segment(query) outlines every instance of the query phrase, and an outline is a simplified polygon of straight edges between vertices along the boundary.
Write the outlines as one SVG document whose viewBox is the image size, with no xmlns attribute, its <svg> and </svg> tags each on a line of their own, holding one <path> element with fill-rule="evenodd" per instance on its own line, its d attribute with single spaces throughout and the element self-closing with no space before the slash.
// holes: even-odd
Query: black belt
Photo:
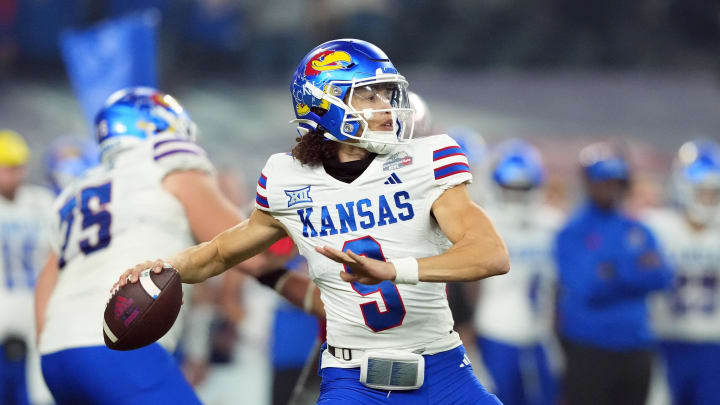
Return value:
<svg viewBox="0 0 720 405">
<path fill-rule="evenodd" d="M 334 346 L 328 344 L 327 348 L 330 354 L 337 358 L 342 359 L 345 361 L 351 361 L 353 358 L 353 350 L 351 349 L 334 347 Z"/>
</svg>

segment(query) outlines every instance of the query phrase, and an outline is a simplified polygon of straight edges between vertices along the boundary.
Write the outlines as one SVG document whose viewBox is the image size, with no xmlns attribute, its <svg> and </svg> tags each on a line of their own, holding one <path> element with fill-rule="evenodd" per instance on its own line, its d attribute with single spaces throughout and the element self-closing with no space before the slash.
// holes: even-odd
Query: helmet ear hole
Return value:
<svg viewBox="0 0 720 405">
<path fill-rule="evenodd" d="M 319 116 L 322 116 L 327 113 L 328 110 L 318 107 L 311 107 L 310 110 L 312 112 Z"/>
</svg>

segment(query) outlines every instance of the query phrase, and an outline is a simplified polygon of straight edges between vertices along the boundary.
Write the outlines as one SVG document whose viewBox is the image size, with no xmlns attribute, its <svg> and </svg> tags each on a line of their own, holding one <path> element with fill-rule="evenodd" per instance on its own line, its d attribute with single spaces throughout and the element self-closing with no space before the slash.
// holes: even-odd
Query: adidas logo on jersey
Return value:
<svg viewBox="0 0 720 405">
<path fill-rule="evenodd" d="M 383 183 L 386 184 L 398 184 L 402 183 L 402 182 L 396 173 L 392 173 L 392 175 Z"/>
</svg>

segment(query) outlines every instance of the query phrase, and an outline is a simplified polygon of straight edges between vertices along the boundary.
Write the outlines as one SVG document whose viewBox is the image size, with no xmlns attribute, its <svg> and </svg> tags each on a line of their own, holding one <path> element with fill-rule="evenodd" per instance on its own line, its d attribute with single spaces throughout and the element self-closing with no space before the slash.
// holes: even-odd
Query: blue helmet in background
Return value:
<svg viewBox="0 0 720 405">
<path fill-rule="evenodd" d="M 491 177 L 493 182 L 502 188 L 521 190 L 529 190 L 539 188 L 544 184 L 545 176 L 545 172 L 542 158 L 538 149 L 524 140 L 513 139 L 501 143 L 495 148 Z"/>
<path fill-rule="evenodd" d="M 80 177 L 88 170 L 99 164 L 99 149 L 96 143 L 91 139 L 85 139 L 73 136 L 63 136 L 53 141 L 49 146 L 45 155 L 46 176 L 54 192 L 58 194 L 74 180 Z"/>
<path fill-rule="evenodd" d="M 487 175 L 489 203 L 499 209 L 509 212 L 511 218 L 524 221 L 535 212 L 532 208 L 540 204 L 544 194 L 542 190 L 545 180 L 545 171 L 541 155 L 537 148 L 524 140 L 516 139 L 510 139 L 499 144 L 493 148 L 487 163 L 488 170 Z"/>
<path fill-rule="evenodd" d="M 194 140 L 197 128 L 182 106 L 171 96 L 153 88 L 145 87 L 132 87 L 116 91 L 107 100 L 105 104 L 95 119 L 96 138 L 101 151 L 101 157 L 104 162 L 109 156 L 133 146 L 138 143 L 159 133 L 172 132 L 179 138 Z"/>
<path fill-rule="evenodd" d="M 589 145 L 583 148 L 579 155 L 579 160 L 584 173 L 588 180 L 593 181 L 620 180 L 628 182 L 630 179 L 630 170 L 629 165 L 624 155 L 618 146 L 604 142 L 597 142 Z"/>
<path fill-rule="evenodd" d="M 341 39 L 327 42 L 316 47 L 303 58 L 293 76 L 290 88 L 296 119 L 292 121 L 298 124 L 298 131 L 301 136 L 312 130 L 322 131 L 327 138 L 338 141 L 357 140 L 356 145 L 375 153 L 388 153 L 393 145 L 409 141 L 412 137 L 414 111 L 410 106 L 407 91 L 408 82 L 395 68 L 386 54 L 376 46 L 364 41 L 355 39 Z M 362 91 L 373 95 L 380 88 L 387 97 L 388 108 L 356 110 L 352 105 L 353 93 Z M 368 128 L 368 121 L 375 113 L 392 113 L 392 130 L 382 131 L 373 131 Z"/>
<path fill-rule="evenodd" d="M 715 218 L 720 208 L 720 145 L 712 140 L 699 139 L 687 142 L 680 147 L 673 165 L 672 182 L 672 187 L 674 194 L 674 199 L 681 207 L 693 222 L 704 224 L 709 222 Z"/>
</svg>

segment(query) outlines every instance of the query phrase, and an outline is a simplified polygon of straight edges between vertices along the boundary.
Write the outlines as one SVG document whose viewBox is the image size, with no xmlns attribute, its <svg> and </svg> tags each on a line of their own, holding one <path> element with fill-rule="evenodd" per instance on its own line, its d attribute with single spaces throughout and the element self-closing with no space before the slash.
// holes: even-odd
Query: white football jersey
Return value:
<svg viewBox="0 0 720 405">
<path fill-rule="evenodd" d="M 110 288 L 124 270 L 148 259 L 167 257 L 193 244 L 194 240 L 183 206 L 162 184 L 163 178 L 172 171 L 197 170 L 213 173 L 213 169 L 203 150 L 192 142 L 179 140 L 168 134 L 157 136 L 118 155 L 112 165 L 103 165 L 91 170 L 64 190 L 55 202 L 54 211 L 55 222 L 52 243 L 59 260 L 59 276 L 47 308 L 45 325 L 40 341 L 40 351 L 44 354 L 70 348 L 104 345 L 102 329 L 104 308 L 110 296 Z M 175 341 L 168 341 L 166 347 L 173 349 Z M 177 338 L 177 334 L 171 330 L 170 339 Z"/>
<path fill-rule="evenodd" d="M 269 159 L 258 182 L 256 208 L 269 212 L 283 224 L 309 264 L 310 276 L 319 287 L 327 316 L 327 341 L 332 346 L 354 349 L 423 350 L 428 353 L 451 349 L 461 343 L 453 329 L 453 321 L 448 305 L 444 283 L 420 283 L 416 285 L 396 285 L 388 280 L 375 286 L 344 282 L 339 275 L 344 267 L 316 252 L 313 247 L 326 245 L 342 250 L 347 250 L 379 260 L 408 257 L 420 258 L 440 254 L 447 249 L 447 239 L 430 213 L 432 204 L 448 188 L 471 181 L 467 160 L 456 143 L 445 134 L 413 140 L 388 154 L 376 156 L 364 172 L 351 183 L 344 183 L 327 174 L 322 165 L 313 167 L 303 166 L 288 154 L 276 154 Z M 357 361 L 343 362 L 325 353 L 322 366 L 357 367 Z"/>
<path fill-rule="evenodd" d="M 39 186 L 23 185 L 18 190 L 14 199 L 10 201 L 0 195 L 0 342 L 9 334 L 20 335 L 30 343 L 34 339 L 34 321 L 33 310 L 35 281 L 46 261 L 49 253 L 48 234 L 53 196 L 52 192 Z"/>
<path fill-rule="evenodd" d="M 656 236 L 675 273 L 673 284 L 670 290 L 654 294 L 651 299 L 652 324 L 657 335 L 662 339 L 700 342 L 707 341 L 720 342 L 720 227 L 715 225 L 698 232 L 694 231 L 680 212 L 669 209 L 651 211 L 644 219 Z"/>
<path fill-rule="evenodd" d="M 481 336 L 515 345 L 526 345 L 541 342 L 552 336 L 554 305 L 554 289 L 556 274 L 552 252 L 556 233 L 560 225 L 562 216 L 558 211 L 550 207 L 544 206 L 518 217 L 518 212 L 494 206 L 486 208 L 489 216 L 506 243 L 510 255 L 511 271 L 502 277 L 493 277 L 479 281 L 479 293 L 474 322 L 476 333 Z"/>
</svg>

